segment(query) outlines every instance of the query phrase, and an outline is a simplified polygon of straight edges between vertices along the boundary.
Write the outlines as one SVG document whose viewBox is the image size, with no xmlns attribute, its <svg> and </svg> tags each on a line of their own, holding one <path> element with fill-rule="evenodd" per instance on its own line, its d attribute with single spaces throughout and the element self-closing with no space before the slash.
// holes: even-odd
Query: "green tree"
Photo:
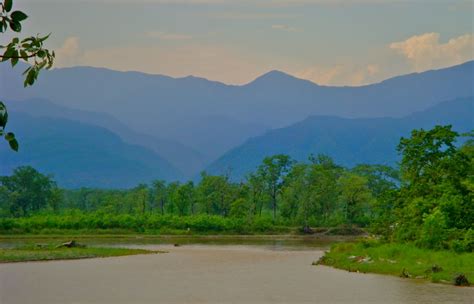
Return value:
<svg viewBox="0 0 474 304">
<path fill-rule="evenodd" d="M 264 182 L 261 176 L 252 172 L 247 178 L 247 196 L 253 211 L 253 215 L 257 215 L 262 216 L 262 211 L 264 204 L 268 201 L 268 197 L 265 192 L 265 187 Z"/>
<path fill-rule="evenodd" d="M 281 215 L 292 218 L 297 217 L 299 221 L 303 226 L 303 230 L 308 231 L 311 220 L 328 225 L 328 218 L 336 211 L 339 192 L 338 178 L 342 173 L 342 168 L 335 165 L 331 158 L 323 155 L 310 156 L 310 164 L 306 164 L 300 163 L 293 166 L 291 171 L 286 177 L 282 197 Z"/>
<path fill-rule="evenodd" d="M 24 72 L 25 77 L 24 84 L 25 87 L 33 85 L 42 69 L 50 69 L 53 65 L 55 54 L 44 47 L 44 42 L 48 39 L 49 35 L 45 36 L 36 35 L 22 39 L 15 37 L 6 45 L 0 45 L 0 51 L 4 51 L 0 58 L 0 62 L 10 62 L 13 68 L 19 61 L 23 61 L 29 64 L 28 68 Z M 22 22 L 29 17 L 22 11 L 13 11 L 13 0 L 4 0 L 0 5 L 0 33 L 4 33 L 10 29 L 14 32 L 21 32 L 22 28 Z M 19 145 L 13 132 L 6 132 L 6 127 L 8 120 L 8 113 L 7 108 L 4 103 L 0 100 L 0 136 L 4 137 L 8 142 L 10 146 L 14 151 L 18 151 Z"/>
<path fill-rule="evenodd" d="M 389 166 L 383 165 L 376 165 L 362 164 L 354 167 L 351 171 L 356 174 L 365 177 L 367 180 L 369 189 L 371 190 L 373 195 L 376 196 L 382 195 L 384 192 L 397 189 L 400 183 L 400 177 L 399 171 Z"/>
<path fill-rule="evenodd" d="M 16 168 L 11 176 L 5 176 L 0 178 L 1 185 L 6 192 L 7 198 L 10 203 L 10 210 L 12 215 L 17 216 L 27 216 L 47 207 L 51 199 L 54 198 L 56 186 L 55 182 L 48 176 L 42 174 L 33 168 L 28 166 Z"/>
<path fill-rule="evenodd" d="M 224 216 L 229 215 L 231 204 L 235 199 L 238 188 L 230 183 L 228 176 L 215 176 L 209 175 L 204 172 L 201 175 L 201 181 L 198 187 L 199 198 L 200 204 L 207 214 L 218 214 Z"/>
<path fill-rule="evenodd" d="M 311 165 L 310 168 L 309 176 L 312 193 L 312 197 L 318 214 L 320 214 L 322 222 L 327 226 L 329 218 L 337 208 L 337 202 L 340 191 L 338 180 L 344 172 L 343 168 L 335 164 L 333 160 L 329 156 L 323 155 L 317 155 L 316 157 L 310 156 Z"/>
<path fill-rule="evenodd" d="M 146 211 L 149 204 L 149 190 L 147 185 L 145 184 L 140 184 L 132 190 L 132 203 L 135 207 L 135 212 L 138 213 L 145 214 Z"/>
<path fill-rule="evenodd" d="M 196 211 L 194 210 L 195 198 L 195 191 L 193 182 L 189 182 L 179 186 L 174 192 L 173 199 L 175 206 L 177 207 L 178 213 L 181 216 L 187 215 L 190 211 L 192 215 Z"/>
<path fill-rule="evenodd" d="M 239 198 L 232 202 L 231 204 L 230 211 L 229 215 L 232 217 L 239 218 L 248 218 L 253 214 L 252 209 L 249 203 L 250 202 L 243 198 Z"/>
<path fill-rule="evenodd" d="M 265 191 L 268 196 L 270 200 L 270 205 L 273 212 L 273 219 L 276 220 L 277 204 L 277 199 L 281 192 L 284 182 L 284 178 L 289 171 L 292 165 L 292 161 L 288 155 L 279 154 L 269 157 L 264 158 L 263 162 L 259 167 L 257 173 L 261 178 L 263 182 Z"/>
<path fill-rule="evenodd" d="M 154 192 L 154 200 L 155 204 L 159 207 L 160 211 L 160 212 L 163 216 L 165 213 L 165 205 L 167 204 L 168 198 L 168 191 L 167 187 L 166 182 L 162 180 L 158 180 L 153 182 Z"/>
<path fill-rule="evenodd" d="M 398 225 L 396 235 L 401 240 L 415 240 L 422 237 L 420 228 L 425 224 L 425 218 L 432 216 L 437 209 L 443 216 L 443 221 L 447 228 L 466 229 L 473 227 L 474 219 L 474 212 L 472 191 L 469 184 L 472 179 L 473 167 L 472 141 L 468 140 L 460 149 L 455 145 L 459 134 L 451 130 L 451 126 L 437 126 L 430 130 L 414 130 L 411 137 L 402 139 L 398 148 L 402 156 L 401 168 L 402 178 L 402 183 L 396 209 Z"/>
<path fill-rule="evenodd" d="M 370 190 L 367 185 L 368 183 L 366 178 L 350 173 L 344 175 L 338 180 L 341 188 L 340 201 L 341 201 L 347 222 L 351 225 L 355 223 L 361 224 L 365 224 L 363 220 L 363 216 L 371 202 L 373 198 Z"/>
<path fill-rule="evenodd" d="M 373 165 L 363 164 L 355 167 L 351 170 L 353 173 L 365 177 L 367 180 L 369 189 L 370 189 L 374 198 L 371 208 L 370 217 L 370 224 L 372 232 L 388 238 L 393 231 L 393 228 L 396 222 L 395 209 L 399 195 L 399 188 L 400 182 L 399 171 L 391 167 L 382 165 Z"/>
<path fill-rule="evenodd" d="M 295 164 L 292 169 L 287 176 L 285 185 L 282 190 L 282 194 L 281 215 L 285 218 L 289 219 L 294 220 L 300 212 L 298 211 L 302 208 L 304 209 L 303 214 L 306 216 L 307 212 L 306 208 L 309 206 L 305 202 L 308 198 L 308 181 L 307 179 L 308 165 L 304 164 Z"/>
<path fill-rule="evenodd" d="M 438 209 L 436 209 L 430 214 L 425 216 L 423 220 L 423 224 L 421 228 L 420 236 L 418 242 L 419 245 L 432 249 L 443 249 L 447 247 L 447 241 L 449 237 L 449 233 L 445 215 Z"/>
<path fill-rule="evenodd" d="M 54 213 L 58 213 L 61 207 L 61 203 L 64 201 L 64 197 L 63 190 L 59 188 L 55 187 L 54 187 L 51 192 L 50 197 L 48 203 L 50 207 Z"/>
<path fill-rule="evenodd" d="M 450 178 L 456 179 L 455 163 L 451 161 L 457 152 L 455 141 L 459 134 L 451 130 L 452 126 L 437 126 L 430 130 L 426 131 L 422 129 L 418 130 L 413 130 L 410 138 L 402 138 L 398 146 L 398 150 L 402 155 L 400 167 L 403 182 L 406 190 L 410 191 L 412 196 L 421 196 L 431 194 L 437 190 L 437 185 L 440 185 L 443 179 Z"/>
</svg>

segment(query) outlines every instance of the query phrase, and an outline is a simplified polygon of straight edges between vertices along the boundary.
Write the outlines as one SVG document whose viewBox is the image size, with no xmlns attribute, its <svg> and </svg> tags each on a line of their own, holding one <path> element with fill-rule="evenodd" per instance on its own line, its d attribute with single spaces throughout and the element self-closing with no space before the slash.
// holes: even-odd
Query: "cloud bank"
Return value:
<svg viewBox="0 0 474 304">
<path fill-rule="evenodd" d="M 412 66 L 413 70 L 418 72 L 430 69 L 446 67 L 462 63 L 466 61 L 474 59 L 474 36 L 471 34 L 467 34 L 457 37 L 451 39 L 445 43 L 440 43 L 440 33 L 424 33 L 426 34 L 416 35 L 409 38 L 404 41 L 391 43 L 389 47 L 393 50 L 404 56 Z"/>
</svg>

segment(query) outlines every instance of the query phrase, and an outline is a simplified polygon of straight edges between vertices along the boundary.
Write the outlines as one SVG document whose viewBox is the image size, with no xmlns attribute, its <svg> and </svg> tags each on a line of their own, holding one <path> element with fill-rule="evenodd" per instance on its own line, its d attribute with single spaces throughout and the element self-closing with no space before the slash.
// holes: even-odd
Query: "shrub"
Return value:
<svg viewBox="0 0 474 304">
<path fill-rule="evenodd" d="M 422 247 L 433 249 L 443 249 L 447 247 L 447 241 L 449 238 L 449 231 L 447 228 L 446 220 L 445 216 L 439 209 L 435 209 L 434 212 L 424 218 L 419 239 L 417 240 L 417 244 Z"/>
<path fill-rule="evenodd" d="M 470 229 L 465 232 L 464 236 L 460 239 L 455 240 L 451 243 L 451 247 L 454 251 L 458 253 L 467 252 L 474 252 L 474 229 Z"/>
</svg>

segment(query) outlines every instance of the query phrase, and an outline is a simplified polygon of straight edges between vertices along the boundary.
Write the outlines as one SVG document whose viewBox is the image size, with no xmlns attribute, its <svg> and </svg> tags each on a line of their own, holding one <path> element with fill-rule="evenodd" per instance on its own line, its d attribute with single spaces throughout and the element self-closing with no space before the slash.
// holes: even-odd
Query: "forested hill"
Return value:
<svg viewBox="0 0 474 304">
<path fill-rule="evenodd" d="M 18 112 L 10 112 L 11 121 L 8 126 L 10 130 L 14 131 L 20 142 L 20 151 L 17 153 L 10 151 L 7 144 L 0 144 L 0 175 L 8 175 L 16 167 L 22 165 L 30 165 L 45 173 L 54 175 L 54 179 L 63 187 L 74 188 L 81 187 L 122 188 L 135 186 L 139 183 L 146 182 L 159 178 L 169 180 L 174 180 L 181 177 L 181 173 L 157 154 L 146 148 L 125 143 L 115 134 L 106 129 L 70 120 L 44 117 L 36 117 Z"/>
<path fill-rule="evenodd" d="M 244 178 L 245 174 L 255 169 L 265 156 L 278 154 L 287 154 L 298 160 L 307 160 L 308 155 L 322 153 L 331 156 L 336 162 L 349 167 L 362 163 L 395 165 L 398 159 L 396 148 L 401 136 L 408 137 L 412 129 L 421 128 L 427 129 L 439 124 L 452 124 L 455 131 L 464 132 L 474 129 L 474 97 L 444 102 L 427 110 L 413 114 L 403 118 L 385 118 L 349 119 L 327 116 L 312 116 L 303 121 L 284 128 L 272 130 L 263 135 L 251 139 L 239 147 L 230 151 L 208 167 L 207 171 L 212 174 L 220 174 L 231 171 L 234 179 Z"/>
<path fill-rule="evenodd" d="M 44 117 L 65 119 L 74 121 L 93 126 L 104 128 L 111 131 L 117 135 L 125 142 L 129 144 L 142 146 L 151 150 L 170 163 L 182 173 L 184 178 L 197 174 L 209 161 L 205 156 L 191 148 L 184 145 L 174 140 L 161 138 L 156 136 L 143 134 L 132 129 L 114 117 L 108 114 L 89 111 L 78 110 L 65 107 L 43 99 L 29 99 L 27 100 L 6 102 L 9 110 L 24 113 L 36 117 Z"/>
</svg>

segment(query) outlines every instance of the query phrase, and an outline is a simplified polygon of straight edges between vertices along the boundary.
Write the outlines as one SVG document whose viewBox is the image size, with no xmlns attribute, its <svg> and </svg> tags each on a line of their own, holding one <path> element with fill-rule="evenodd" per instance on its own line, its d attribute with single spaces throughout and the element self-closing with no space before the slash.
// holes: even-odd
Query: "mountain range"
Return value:
<svg viewBox="0 0 474 304">
<path fill-rule="evenodd" d="M 192 178 L 205 169 L 216 174 L 231 167 L 236 178 L 240 178 L 260 161 L 264 154 L 287 153 L 298 159 L 305 159 L 309 153 L 327 153 L 346 166 L 361 162 L 395 163 L 394 147 L 400 136 L 407 136 L 411 128 L 425 127 L 440 123 L 452 123 L 462 129 L 470 128 L 474 114 L 468 102 L 473 95 L 474 71 L 474 60 L 454 67 L 395 77 L 376 84 L 358 87 L 333 87 L 323 86 L 276 71 L 270 72 L 245 85 L 234 86 L 195 77 L 176 78 L 133 72 L 120 72 L 100 68 L 80 67 L 55 69 L 43 72 L 34 87 L 26 89 L 22 87 L 21 68 L 13 70 L 6 65 L 0 65 L 0 90 L 2 98 L 13 112 L 10 128 L 18 134 L 23 151 L 16 156 L 2 155 L 2 175 L 21 163 L 35 164 L 46 172 L 55 174 L 61 183 L 70 187 L 87 186 L 126 187 L 138 182 L 159 178 L 170 180 Z M 55 157 L 59 162 L 68 157 L 61 152 L 95 164 L 98 168 L 81 165 L 91 171 L 91 175 L 79 176 L 82 168 L 54 164 Z M 62 150 L 45 144 L 37 147 L 31 143 L 48 142 L 53 135 L 64 140 L 64 144 L 71 145 L 71 150 Z M 114 154 L 109 165 L 99 166 L 99 159 L 108 153 Z M 119 169 L 121 161 L 129 166 L 130 171 Z M 50 133 L 55 128 L 61 128 L 60 134 Z"/>
<path fill-rule="evenodd" d="M 312 116 L 300 122 L 284 128 L 272 130 L 263 135 L 248 140 L 242 145 L 230 151 L 214 162 L 205 170 L 211 174 L 222 174 L 230 172 L 232 177 L 237 180 L 244 178 L 246 174 L 254 170 L 266 156 L 278 154 L 288 154 L 294 159 L 301 161 L 307 160 L 309 155 L 324 154 L 331 156 L 338 164 L 350 167 L 360 164 L 382 164 L 394 166 L 399 159 L 396 149 L 401 137 L 409 137 L 411 130 L 420 128 L 429 129 L 437 125 L 451 125 L 456 132 L 462 133 L 474 130 L 474 97 L 443 102 L 427 110 L 415 113 L 402 118 L 364 118 L 352 119 L 328 116 Z"/>
<path fill-rule="evenodd" d="M 6 144 L 0 144 L 1 166 L 1 175 L 8 174 L 15 168 L 21 165 L 31 165 L 42 172 L 54 175 L 55 180 L 62 186 L 70 188 L 85 187 L 116 188 L 126 188 L 135 186 L 139 183 L 147 183 L 154 179 L 176 180 L 182 177 L 180 172 L 174 168 L 171 164 L 149 149 L 139 146 L 124 143 L 119 136 L 106 129 L 74 121 L 57 118 L 32 116 L 24 113 L 12 111 L 9 116 L 11 120 L 8 127 L 15 132 L 20 142 L 20 150 L 16 153 L 10 151 Z"/>
<path fill-rule="evenodd" d="M 61 68 L 43 72 L 35 86 L 24 90 L 22 83 L 22 66 L 12 69 L 7 65 L 0 65 L 0 90 L 4 100 L 22 100 L 34 98 L 46 99 L 58 105 L 78 110 L 106 113 L 122 122 L 131 129 L 143 134 L 180 143 L 197 151 L 209 162 L 241 144 L 250 137 L 261 135 L 267 130 L 287 126 L 313 115 L 328 115 L 349 118 L 378 117 L 402 117 L 428 108 L 442 101 L 473 96 L 474 70 L 474 60 L 457 66 L 396 77 L 374 84 L 356 87 L 337 87 L 321 86 L 306 80 L 299 79 L 279 71 L 272 71 L 245 85 L 235 86 L 195 77 L 175 78 L 159 75 L 152 75 L 136 72 L 119 72 L 101 68 L 83 67 Z"/>
<path fill-rule="evenodd" d="M 79 110 L 75 110 L 55 104 L 49 101 L 41 99 L 30 99 L 22 101 L 7 102 L 8 108 L 12 111 L 24 113 L 32 116 L 45 118 L 47 117 L 60 118 L 107 129 L 118 135 L 125 143 L 142 146 L 151 150 L 172 164 L 175 168 L 181 172 L 181 176 L 190 176 L 201 170 L 206 165 L 208 161 L 205 156 L 191 148 L 172 140 L 164 139 L 154 136 L 142 134 L 132 129 L 109 114 Z"/>
</svg>

